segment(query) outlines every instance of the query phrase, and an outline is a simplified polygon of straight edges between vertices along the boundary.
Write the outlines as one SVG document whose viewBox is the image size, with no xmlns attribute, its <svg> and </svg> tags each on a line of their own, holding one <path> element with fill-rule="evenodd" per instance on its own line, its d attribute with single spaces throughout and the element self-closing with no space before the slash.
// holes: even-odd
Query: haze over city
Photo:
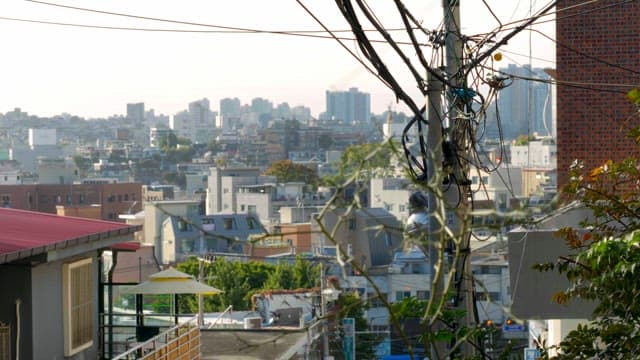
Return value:
<svg viewBox="0 0 640 360">
<path fill-rule="evenodd" d="M 291 106 L 302 105 L 310 107 L 314 117 L 325 110 L 325 91 L 356 87 L 371 94 L 371 109 L 377 114 L 391 106 L 399 110 L 407 110 L 395 102 L 394 95 L 333 39 L 313 38 L 290 35 L 238 32 L 220 34 L 220 28 L 182 24 L 98 13 L 28 1 L 7 0 L 0 2 L 0 32 L 4 40 L 4 53 L 0 76 L 4 80 L 0 89 L 0 113 L 19 107 L 37 116 L 53 116 L 64 112 L 88 118 L 125 113 L 125 103 L 142 102 L 160 114 L 174 115 L 192 101 L 206 97 L 211 101 L 213 110 L 217 110 L 219 99 L 237 96 L 245 104 L 255 97 L 267 98 L 275 103 L 288 102 Z M 251 29 L 286 31 L 319 31 L 322 27 L 295 1 L 251 1 L 215 2 L 192 0 L 175 3 L 148 1 L 55 1 L 56 4 L 117 13 L 203 24 Z M 487 32 L 500 25 L 481 2 L 463 1 L 462 19 L 464 32 L 469 35 Z M 309 2 L 301 2 L 332 30 L 349 29 L 334 2 Z M 406 2 L 407 7 L 421 20 L 426 29 L 436 28 L 442 15 L 441 2 L 436 0 Z M 504 60 L 497 67 L 513 63 L 529 63 L 529 34 L 525 31 L 514 38 L 503 49 Z M 531 38 L 533 66 L 552 67 L 555 56 L 555 44 L 534 32 Z M 530 3 L 506 2 L 487 1 L 502 24 L 527 17 Z M 392 1 L 372 1 L 370 5 L 388 28 L 400 28 L 401 24 Z M 413 97 L 420 97 L 410 78 L 389 46 L 380 48 L 388 63 L 400 73 Z M 17 20 L 43 21 L 68 24 L 112 27 L 107 29 L 36 23 Z M 555 38 L 553 21 L 534 27 Z M 359 55 L 355 41 L 345 40 L 344 45 Z M 115 27 L 170 31 L 120 30 Z M 535 13 L 543 5 L 532 3 L 531 7 Z M 339 36 L 351 38 L 350 32 L 337 32 Z M 184 30 L 213 32 L 175 32 Z"/>
</svg>

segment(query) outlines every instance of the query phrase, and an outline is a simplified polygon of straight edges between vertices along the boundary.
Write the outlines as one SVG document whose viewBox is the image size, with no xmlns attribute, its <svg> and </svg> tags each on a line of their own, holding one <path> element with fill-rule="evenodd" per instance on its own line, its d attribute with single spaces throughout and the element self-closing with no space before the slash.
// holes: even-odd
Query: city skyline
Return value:
<svg viewBox="0 0 640 360">
<path fill-rule="evenodd" d="M 221 99 L 238 97 L 244 104 L 260 96 L 276 103 L 288 102 L 290 106 L 304 105 L 311 108 L 314 118 L 325 110 L 325 91 L 344 91 L 356 87 L 371 94 L 371 112 L 381 113 L 390 106 L 399 111 L 408 111 L 395 101 L 395 96 L 334 40 L 276 34 L 175 32 L 180 31 L 219 31 L 210 27 L 170 23 L 96 13 L 26 1 L 6 0 L 0 6 L 4 18 L 0 20 L 0 34 L 5 35 L 5 49 L 10 49 L 0 70 L 4 85 L 0 88 L 0 112 L 4 113 L 16 107 L 43 117 L 67 113 L 87 118 L 105 117 L 126 112 L 126 103 L 144 102 L 147 109 L 155 109 L 156 114 L 174 115 L 195 99 L 208 98 L 216 112 Z M 149 1 L 129 2 L 67 1 L 55 3 L 92 9 L 149 17 L 255 29 L 317 31 L 323 29 L 295 2 L 275 1 L 271 2 L 241 1 L 219 4 L 196 0 L 172 6 Z M 483 4 L 462 3 L 463 32 L 474 34 L 491 31 L 499 25 Z M 442 12 L 440 1 L 406 1 L 406 5 L 422 19 L 427 29 L 437 28 Z M 335 5 L 304 3 L 330 29 L 348 29 Z M 420 99 L 414 81 L 387 46 L 379 50 L 413 98 Z M 522 32 L 506 46 L 502 65 L 508 62 L 527 63 L 529 59 L 512 53 L 528 54 L 528 35 Z M 495 0 L 488 2 L 503 24 L 528 16 L 529 4 L 502 6 Z M 554 59 L 555 49 L 553 43 L 533 33 L 534 66 L 553 66 L 548 62 L 540 62 L 538 58 Z M 372 3 L 374 9 L 389 28 L 400 27 L 393 3 Z M 82 25 L 109 27 L 100 29 L 25 22 L 16 20 L 33 20 Z M 554 38 L 553 23 L 547 23 L 537 28 Z M 144 28 L 164 31 L 129 31 L 112 28 Z M 354 41 L 345 41 L 346 46 L 355 51 Z M 343 32 L 339 36 L 350 37 L 351 33 Z"/>
</svg>

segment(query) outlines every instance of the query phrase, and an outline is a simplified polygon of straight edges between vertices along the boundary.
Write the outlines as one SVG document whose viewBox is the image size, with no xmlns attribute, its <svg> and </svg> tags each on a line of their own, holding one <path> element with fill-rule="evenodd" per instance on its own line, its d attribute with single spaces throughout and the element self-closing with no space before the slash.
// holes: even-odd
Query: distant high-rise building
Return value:
<svg viewBox="0 0 640 360">
<path fill-rule="evenodd" d="M 585 171 L 589 171 L 610 159 L 615 161 L 640 155 L 640 147 L 625 135 L 629 130 L 639 125 L 638 116 L 629 116 L 637 112 L 637 108 L 624 97 L 631 86 L 637 87 L 640 82 L 640 34 L 637 30 L 637 20 L 640 16 L 640 2 L 615 3 L 613 0 L 586 4 L 580 0 L 566 0 L 557 5 L 567 10 L 556 20 L 557 79 L 568 84 L 598 83 L 609 84 L 627 84 L 619 86 L 590 85 L 572 86 L 557 86 L 557 132 L 558 186 L 562 187 L 568 181 L 568 168 L 576 158 L 585 162 Z"/>
<path fill-rule="evenodd" d="M 225 98 L 220 101 L 220 116 L 225 117 L 239 117 L 241 114 L 241 104 L 240 100 L 236 97 L 237 98 Z"/>
<path fill-rule="evenodd" d="M 210 110 L 210 101 L 205 98 L 189 103 L 187 111 L 180 112 L 173 116 L 170 122 L 170 127 L 176 135 L 185 137 L 195 142 L 207 142 L 209 136 L 214 130 L 217 113 Z"/>
<path fill-rule="evenodd" d="M 549 84 L 514 79 L 511 85 L 501 90 L 498 99 L 498 111 L 502 132 L 503 139 L 508 140 L 514 139 L 521 135 L 529 135 L 536 132 L 544 136 L 553 134 L 551 121 L 552 117 L 551 85 Z M 550 78 L 542 69 L 529 67 L 530 65 L 521 66 L 510 64 L 505 68 L 501 68 L 499 71 L 521 77 L 532 77 L 544 79 Z M 485 138 L 495 138 L 500 136 L 495 114 L 489 117 Z"/>
<path fill-rule="evenodd" d="M 311 120 L 311 109 L 307 107 L 303 106 L 297 106 L 291 109 L 292 118 L 306 124 L 307 123 Z"/>
<path fill-rule="evenodd" d="M 369 123 L 371 119 L 370 100 L 370 94 L 361 92 L 356 88 L 351 88 L 347 91 L 326 91 L 326 111 L 323 117 L 328 120 L 340 120 L 349 123 L 358 122 L 365 123 Z"/>
<path fill-rule="evenodd" d="M 144 121 L 145 113 L 145 108 L 144 103 L 128 103 L 127 106 L 127 116 L 126 116 L 128 120 L 134 123 L 140 124 Z"/>
<path fill-rule="evenodd" d="M 273 106 L 272 102 L 267 99 L 264 99 L 259 97 L 257 98 L 252 99 L 251 104 L 251 111 L 255 113 L 259 116 L 265 114 L 271 115 L 273 111 Z"/>
<path fill-rule="evenodd" d="M 277 106 L 274 112 L 274 116 L 275 118 L 286 119 L 291 119 L 292 113 L 291 114 L 291 109 L 288 103 L 285 102 L 278 105 Z"/>
</svg>

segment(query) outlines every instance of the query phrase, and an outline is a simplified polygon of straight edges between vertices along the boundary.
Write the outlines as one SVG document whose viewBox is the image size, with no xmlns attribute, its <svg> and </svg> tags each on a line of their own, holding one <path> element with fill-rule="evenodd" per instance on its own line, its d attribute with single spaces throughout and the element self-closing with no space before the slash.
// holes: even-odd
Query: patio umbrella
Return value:
<svg viewBox="0 0 640 360">
<path fill-rule="evenodd" d="M 168 294 L 174 296 L 174 302 L 176 306 L 175 321 L 178 322 L 177 306 L 177 299 L 174 295 L 181 294 L 189 294 L 212 295 L 222 293 L 223 291 L 205 284 L 196 281 L 193 276 L 179 271 L 173 268 L 168 269 L 149 276 L 149 280 L 132 287 L 123 289 L 122 293 L 128 294 L 153 295 Z"/>
<path fill-rule="evenodd" d="M 214 295 L 222 292 L 221 290 L 199 282 L 195 280 L 193 276 L 179 271 L 173 268 L 159 272 L 150 276 L 148 280 L 130 288 L 123 289 L 123 293 L 134 294 L 193 294 Z"/>
</svg>

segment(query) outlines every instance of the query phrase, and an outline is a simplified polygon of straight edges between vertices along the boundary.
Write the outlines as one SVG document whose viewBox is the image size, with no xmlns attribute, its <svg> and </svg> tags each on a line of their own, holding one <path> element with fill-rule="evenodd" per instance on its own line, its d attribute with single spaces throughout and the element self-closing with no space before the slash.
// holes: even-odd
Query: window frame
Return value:
<svg viewBox="0 0 640 360">
<path fill-rule="evenodd" d="M 72 356 L 84 350 L 92 347 L 94 343 L 94 329 L 95 325 L 94 312 L 95 308 L 94 279 L 94 269 L 93 258 L 91 257 L 63 264 L 62 268 L 63 326 L 64 348 L 64 356 Z M 85 274 L 85 279 L 73 279 L 73 271 L 84 267 L 88 267 L 83 271 L 88 271 L 89 276 Z M 74 288 L 78 288 L 85 291 L 79 291 L 80 299 L 73 299 Z M 72 302 L 76 300 L 80 300 L 77 305 Z M 80 333 L 80 339 L 73 339 Z M 81 281 L 85 280 L 81 283 L 74 283 L 74 281 Z M 82 342 L 74 346 L 75 341 Z M 81 334 L 84 328 L 85 333 Z M 78 327 L 82 329 L 76 331 Z M 86 331 L 90 332 L 88 335 Z"/>
</svg>

